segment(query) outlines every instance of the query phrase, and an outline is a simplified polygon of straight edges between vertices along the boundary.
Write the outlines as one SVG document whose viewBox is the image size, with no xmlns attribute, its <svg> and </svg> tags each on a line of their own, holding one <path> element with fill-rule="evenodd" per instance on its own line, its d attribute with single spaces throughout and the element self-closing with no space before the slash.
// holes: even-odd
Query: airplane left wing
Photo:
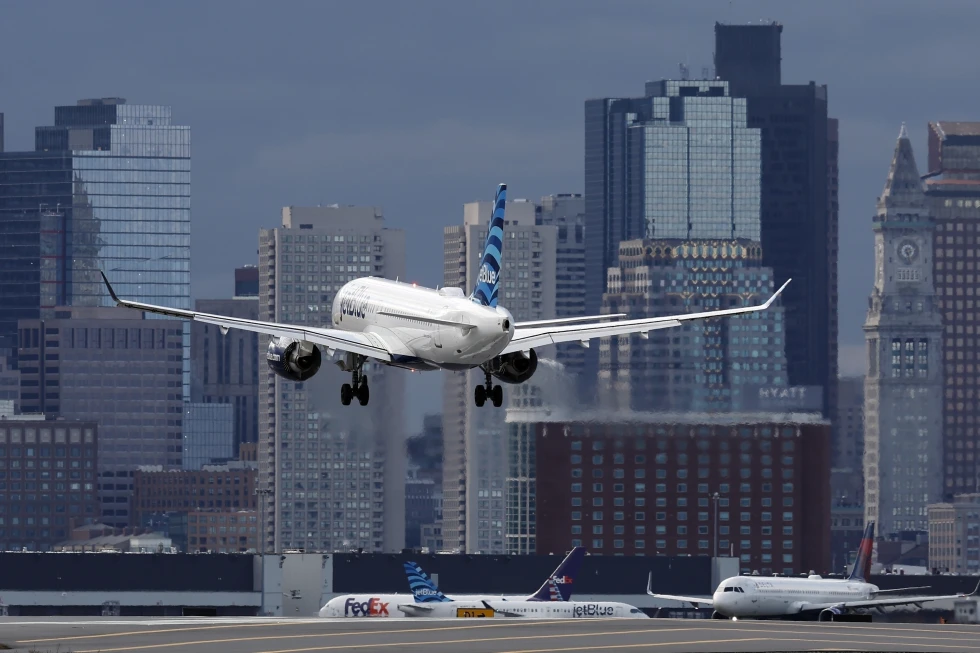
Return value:
<svg viewBox="0 0 980 653">
<path fill-rule="evenodd" d="M 216 325 L 223 329 L 233 328 L 275 336 L 309 341 L 331 350 L 339 350 L 359 354 L 382 361 L 390 362 L 392 357 L 386 343 L 376 334 L 352 332 L 329 328 L 308 327 L 202 313 L 196 311 L 164 307 L 121 299 L 116 294 L 103 271 L 102 275 L 110 296 L 117 305 L 143 311 Z"/>
<path fill-rule="evenodd" d="M 971 594 L 962 593 L 954 595 L 916 596 L 908 596 L 880 599 L 867 599 L 863 600 L 805 604 L 803 611 L 820 610 L 837 607 L 843 609 L 876 608 L 904 605 L 915 605 L 920 608 L 923 603 L 936 601 L 960 599 L 978 595 L 980 591 L 980 581 L 977 586 Z"/>
<path fill-rule="evenodd" d="M 398 604 L 396 607 L 401 611 L 410 616 L 428 616 L 433 610 L 433 606 L 425 604 Z"/>
<path fill-rule="evenodd" d="M 636 333 L 645 334 L 652 330 L 675 327 L 689 321 L 722 317 L 767 310 L 792 280 L 788 280 L 764 303 L 757 306 L 735 308 L 691 314 L 637 319 L 606 323 L 597 322 L 581 325 L 527 326 L 519 324 L 515 326 L 515 332 L 510 344 L 500 353 L 505 354 L 558 343 L 579 341 L 587 347 L 589 339 Z M 597 321 L 609 316 L 598 315 L 592 318 Z"/>
</svg>

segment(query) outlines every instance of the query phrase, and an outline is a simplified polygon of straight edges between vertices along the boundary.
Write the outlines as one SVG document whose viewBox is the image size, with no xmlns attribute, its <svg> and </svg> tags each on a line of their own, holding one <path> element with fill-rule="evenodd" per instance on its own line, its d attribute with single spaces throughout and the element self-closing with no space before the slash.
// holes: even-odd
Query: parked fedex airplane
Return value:
<svg viewBox="0 0 980 653">
<path fill-rule="evenodd" d="M 884 594 L 924 589 L 928 587 L 911 587 L 888 590 L 882 590 L 866 581 L 870 575 L 874 530 L 874 522 L 869 522 L 866 527 L 854 566 L 847 579 L 824 579 L 813 574 L 807 578 L 739 576 L 729 578 L 720 583 L 710 600 L 652 593 L 652 572 L 649 577 L 647 593 L 655 598 L 668 599 L 713 607 L 713 618 L 776 617 L 815 613 L 820 621 L 831 620 L 834 615 L 850 613 L 857 610 L 880 609 L 891 606 L 914 605 L 918 607 L 927 602 L 965 598 L 967 594 L 929 596 L 918 595 L 881 598 Z M 979 583 L 971 595 L 980 593 Z"/>
<path fill-rule="evenodd" d="M 417 598 L 420 590 L 424 590 L 425 602 L 399 603 L 396 608 L 411 617 L 438 618 L 468 618 L 523 617 L 547 619 L 616 618 L 649 618 L 641 610 L 628 604 L 617 602 L 579 602 L 554 597 L 559 594 L 558 586 L 553 584 L 553 578 L 546 581 L 546 585 L 551 584 L 550 592 L 551 600 L 541 599 L 508 601 L 485 598 L 475 600 L 453 599 L 443 595 L 417 564 L 404 563 L 411 583 Z M 544 585 L 539 593 L 546 589 Z"/>
<path fill-rule="evenodd" d="M 406 617 L 405 612 L 396 608 L 404 604 L 425 603 L 444 597 L 414 562 L 404 564 L 412 594 L 352 594 L 333 597 L 319 612 L 319 617 Z M 535 593 L 528 595 L 507 596 L 501 595 L 454 595 L 455 600 L 477 602 L 486 599 L 536 603 L 553 601 L 558 602 L 568 601 L 571 597 L 574 580 L 578 573 L 585 555 L 585 547 L 574 547 Z"/>
<path fill-rule="evenodd" d="M 536 347 L 578 341 L 585 347 L 594 338 L 638 333 L 646 337 L 651 330 L 678 326 L 687 321 L 750 313 L 767 309 L 788 283 L 789 279 L 765 304 L 683 315 L 604 322 L 600 321 L 623 314 L 518 322 L 505 307 L 498 305 L 504 229 L 506 184 L 498 185 L 477 283 L 468 298 L 460 288 L 448 287 L 436 290 L 370 276 L 349 281 L 337 292 L 332 305 L 332 329 L 257 321 L 152 305 L 118 298 L 103 272 L 107 288 L 116 305 L 218 325 L 223 332 L 233 328 L 273 335 L 266 354 L 267 364 L 277 375 L 292 381 L 303 381 L 314 376 L 322 364 L 320 346 L 331 356 L 337 351 L 347 354 L 336 363 L 343 371 L 352 373 L 352 381 L 341 386 L 341 401 L 346 406 L 356 397 L 361 405 L 369 404 L 368 381 L 361 367 L 368 360 L 415 371 L 442 370 L 459 371 L 480 367 L 485 375 L 485 383 L 475 388 L 475 404 L 482 407 L 488 399 L 498 408 L 502 403 L 502 387 L 493 385 L 493 378 L 515 385 L 527 381 L 535 373 L 537 362 Z"/>
</svg>

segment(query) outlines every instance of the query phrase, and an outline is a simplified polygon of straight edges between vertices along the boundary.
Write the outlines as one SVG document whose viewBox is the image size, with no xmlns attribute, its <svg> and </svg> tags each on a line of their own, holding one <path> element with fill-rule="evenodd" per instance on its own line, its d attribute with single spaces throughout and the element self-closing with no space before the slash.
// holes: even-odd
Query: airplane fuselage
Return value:
<svg viewBox="0 0 980 653">
<path fill-rule="evenodd" d="M 740 576 L 725 580 L 717 588 L 712 598 L 714 610 L 727 617 L 773 617 L 797 614 L 807 609 L 807 604 L 820 604 L 873 599 L 878 591 L 878 587 L 865 582 L 849 580 L 788 578 L 781 577 L 763 578 Z"/>
<path fill-rule="evenodd" d="M 398 593 L 394 594 L 353 594 L 337 596 L 329 600 L 319 611 L 319 616 L 325 618 L 403 618 L 412 616 L 398 609 L 398 605 L 416 603 L 414 595 L 409 593 Z M 508 596 L 499 595 L 454 595 L 450 597 L 455 601 L 464 602 L 468 605 L 477 604 L 484 600 L 509 602 L 513 601 L 526 602 L 526 596 Z M 456 603 L 447 603 L 448 606 Z"/>
<path fill-rule="evenodd" d="M 514 319 L 506 308 L 484 306 L 468 299 L 459 288 L 433 289 L 381 278 L 369 277 L 353 280 L 344 285 L 334 298 L 331 317 L 334 328 L 346 331 L 370 333 L 384 341 L 392 353 L 391 365 L 414 370 L 464 370 L 476 367 L 495 357 L 507 346 L 514 334 Z"/>
<path fill-rule="evenodd" d="M 614 602 L 568 601 L 504 601 L 496 600 L 476 601 L 457 601 L 429 604 L 432 609 L 425 611 L 413 611 L 411 606 L 401 606 L 411 616 L 433 618 L 479 617 L 492 617 L 501 618 L 520 617 L 544 619 L 587 619 L 620 618 L 650 618 L 636 607 L 624 603 Z"/>
</svg>

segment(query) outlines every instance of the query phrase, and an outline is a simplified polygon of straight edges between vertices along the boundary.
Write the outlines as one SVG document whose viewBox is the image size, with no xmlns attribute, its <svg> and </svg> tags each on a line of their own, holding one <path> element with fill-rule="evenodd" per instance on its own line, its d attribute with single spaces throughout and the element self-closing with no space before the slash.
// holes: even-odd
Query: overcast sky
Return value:
<svg viewBox="0 0 980 653">
<path fill-rule="evenodd" d="M 646 80 L 678 76 L 678 64 L 686 61 L 694 77 L 712 63 L 714 21 L 740 23 L 776 20 L 782 23 L 783 82 L 828 84 L 831 115 L 840 119 L 840 321 L 842 372 L 863 373 L 862 325 L 872 282 L 871 220 L 901 122 L 907 123 L 923 173 L 927 120 L 980 120 L 978 2 L 839 1 L 775 2 L 736 0 L 689 2 L 544 0 L 293 2 L 88 2 L 9 2 L 0 7 L 0 109 L 6 115 L 6 150 L 33 149 L 33 126 L 53 123 L 53 107 L 89 97 L 122 96 L 132 103 L 171 104 L 175 122 L 192 126 L 193 290 L 195 297 L 225 297 L 233 292 L 232 267 L 256 261 L 257 229 L 277 225 L 282 205 L 369 204 L 382 206 L 390 226 L 407 230 L 409 276 L 425 284 L 441 283 L 442 226 L 461 221 L 463 202 L 490 199 L 497 182 L 508 182 L 512 199 L 583 190 L 583 110 L 585 98 L 641 95 Z M 440 410 L 437 378 L 410 397 L 415 424 L 423 410 Z"/>
</svg>

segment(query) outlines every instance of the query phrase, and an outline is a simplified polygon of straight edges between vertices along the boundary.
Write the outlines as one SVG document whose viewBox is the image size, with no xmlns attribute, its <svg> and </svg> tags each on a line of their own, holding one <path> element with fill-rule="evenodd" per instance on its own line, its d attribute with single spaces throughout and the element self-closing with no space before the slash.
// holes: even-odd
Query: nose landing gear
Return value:
<svg viewBox="0 0 980 653">
<path fill-rule="evenodd" d="M 477 407 L 482 407 L 485 403 L 487 399 L 490 399 L 495 407 L 501 407 L 503 402 L 502 386 L 498 385 L 493 385 L 491 374 L 485 370 L 485 384 L 476 386 L 474 399 Z"/>
</svg>

